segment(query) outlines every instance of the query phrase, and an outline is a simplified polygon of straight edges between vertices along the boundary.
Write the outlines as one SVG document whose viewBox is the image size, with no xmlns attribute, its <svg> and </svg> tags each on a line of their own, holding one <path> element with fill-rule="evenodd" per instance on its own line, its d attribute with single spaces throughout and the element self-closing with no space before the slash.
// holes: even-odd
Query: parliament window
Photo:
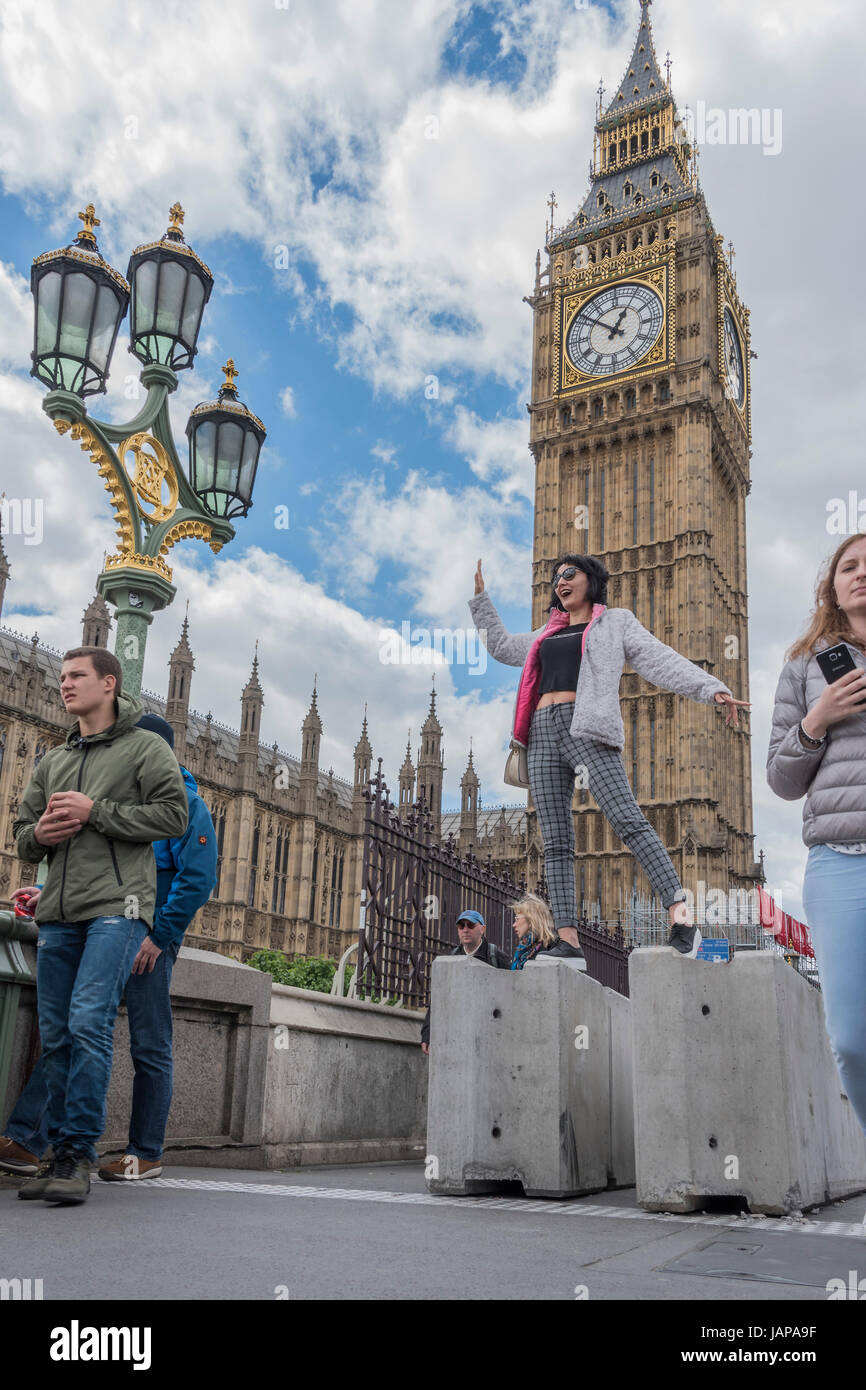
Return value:
<svg viewBox="0 0 866 1390">
<path fill-rule="evenodd" d="M 287 874 L 287 866 L 290 838 L 290 830 L 286 827 L 278 832 L 276 841 L 271 908 L 271 912 L 284 913 L 285 905 Z"/>
<path fill-rule="evenodd" d="M 344 850 L 337 850 L 334 854 L 332 865 L 331 886 L 329 910 L 328 927 L 339 927 L 341 918 L 344 859 Z"/>
<path fill-rule="evenodd" d="M 260 835 L 260 821 L 257 820 L 254 827 L 250 865 L 249 884 L 247 906 L 255 907 L 255 896 L 257 883 Z"/>
<path fill-rule="evenodd" d="M 316 897 L 318 873 L 319 851 L 319 845 L 317 840 L 314 850 L 311 878 L 310 898 L 308 916 L 310 921 L 315 921 L 315 915 Z"/>
<path fill-rule="evenodd" d="M 225 807 L 218 807 L 211 812 L 216 835 L 217 849 L 216 884 L 214 891 L 214 897 L 219 896 L 224 847 L 226 820 L 226 812 Z"/>
</svg>

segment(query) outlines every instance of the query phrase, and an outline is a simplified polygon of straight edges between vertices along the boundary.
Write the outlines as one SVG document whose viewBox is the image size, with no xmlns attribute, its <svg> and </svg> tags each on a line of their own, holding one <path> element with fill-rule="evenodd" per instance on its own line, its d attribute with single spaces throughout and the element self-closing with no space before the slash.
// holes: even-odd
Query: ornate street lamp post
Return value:
<svg viewBox="0 0 866 1390">
<path fill-rule="evenodd" d="M 115 650 L 123 668 L 125 689 L 140 693 L 147 632 L 153 613 L 169 605 L 176 593 L 165 557 L 177 541 L 192 537 L 207 541 L 215 554 L 236 535 L 230 518 L 248 514 L 259 454 L 266 432 L 262 422 L 238 400 L 235 363 L 229 359 L 218 401 L 197 406 L 185 427 L 191 452 L 188 478 L 175 451 L 167 400 L 178 384 L 176 372 L 192 366 L 203 313 L 213 285 L 212 273 L 183 239 L 183 209 L 176 203 L 170 211 L 170 225 L 160 241 L 135 248 L 124 280 L 100 255 L 94 230 L 99 224 L 92 204 L 80 216 L 84 226 L 70 246 L 35 258 L 30 277 L 35 303 L 35 337 L 31 373 L 51 388 L 42 404 L 60 434 L 69 433 L 93 459 L 109 493 L 118 523 L 118 552 L 107 557 L 97 582 L 98 592 L 115 607 L 117 623 Z M 83 398 L 104 390 L 111 356 L 130 298 L 130 350 L 143 364 L 139 378 L 148 393 L 141 411 L 125 425 L 114 425 L 89 416 Z"/>
</svg>

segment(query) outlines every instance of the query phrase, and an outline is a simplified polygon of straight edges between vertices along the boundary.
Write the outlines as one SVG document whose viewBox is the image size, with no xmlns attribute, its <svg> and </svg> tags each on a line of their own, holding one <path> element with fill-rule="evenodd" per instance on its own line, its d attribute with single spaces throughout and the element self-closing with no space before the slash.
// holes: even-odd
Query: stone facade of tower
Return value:
<svg viewBox="0 0 866 1390">
<path fill-rule="evenodd" d="M 444 756 L 441 748 L 443 731 L 436 713 L 435 703 L 436 699 L 434 688 L 427 717 L 421 729 L 421 743 L 418 756 L 417 781 L 418 788 L 423 790 L 423 795 L 430 813 L 432 830 L 435 837 L 441 836 L 442 818 L 442 802 L 444 771 Z"/>
<path fill-rule="evenodd" d="M 108 649 L 111 624 L 110 612 L 105 599 L 98 593 L 91 601 L 84 613 L 82 625 L 82 645 L 96 646 Z"/>
<path fill-rule="evenodd" d="M 656 637 L 727 683 L 737 698 L 748 700 L 746 501 L 750 488 L 749 311 L 741 302 L 697 178 L 696 160 L 654 53 L 648 3 L 644 1 L 631 63 L 607 108 L 599 101 L 591 188 L 577 214 L 562 228 L 548 227 L 545 265 L 537 259 L 535 292 L 528 299 L 534 319 L 530 447 L 537 467 L 531 626 L 541 626 L 550 606 L 552 565 L 564 553 L 589 553 L 603 560 L 612 575 L 607 602 L 631 609 Z M 760 873 L 754 861 L 748 719 L 734 732 L 717 709 L 660 691 L 628 668 L 621 687 L 626 767 L 640 805 L 668 849 L 685 886 L 751 887 Z M 585 791 L 575 795 L 578 896 L 599 901 L 607 918 L 649 885 Z"/>
</svg>

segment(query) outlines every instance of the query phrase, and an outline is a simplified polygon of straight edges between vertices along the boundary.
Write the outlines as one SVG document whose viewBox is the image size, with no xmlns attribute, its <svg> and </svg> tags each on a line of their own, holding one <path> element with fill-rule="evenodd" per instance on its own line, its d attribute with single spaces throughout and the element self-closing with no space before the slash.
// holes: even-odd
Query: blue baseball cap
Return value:
<svg viewBox="0 0 866 1390">
<path fill-rule="evenodd" d="M 460 914 L 457 920 L 458 926 L 461 921 L 469 921 L 483 927 L 485 926 L 484 920 L 481 914 L 475 910 L 466 910 Z"/>
</svg>

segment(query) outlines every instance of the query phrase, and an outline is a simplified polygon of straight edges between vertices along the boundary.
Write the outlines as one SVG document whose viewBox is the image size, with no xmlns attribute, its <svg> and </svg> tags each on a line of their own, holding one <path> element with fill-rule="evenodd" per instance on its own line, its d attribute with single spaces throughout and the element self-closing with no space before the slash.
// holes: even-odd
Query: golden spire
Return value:
<svg viewBox="0 0 866 1390">
<path fill-rule="evenodd" d="M 180 234 L 182 236 L 181 228 L 183 223 L 185 214 L 183 209 L 179 202 L 175 202 L 169 211 L 170 223 L 168 231 Z"/>
<path fill-rule="evenodd" d="M 221 369 L 225 375 L 226 379 L 221 389 L 236 391 L 235 379 L 239 374 L 235 367 L 233 359 L 229 358 L 225 366 Z"/>
<path fill-rule="evenodd" d="M 95 215 L 95 208 L 93 203 L 89 203 L 83 212 L 79 212 L 78 217 L 84 225 L 77 235 L 76 240 L 80 242 L 89 242 L 96 246 L 96 239 L 93 228 L 101 225 L 100 221 Z"/>
</svg>

